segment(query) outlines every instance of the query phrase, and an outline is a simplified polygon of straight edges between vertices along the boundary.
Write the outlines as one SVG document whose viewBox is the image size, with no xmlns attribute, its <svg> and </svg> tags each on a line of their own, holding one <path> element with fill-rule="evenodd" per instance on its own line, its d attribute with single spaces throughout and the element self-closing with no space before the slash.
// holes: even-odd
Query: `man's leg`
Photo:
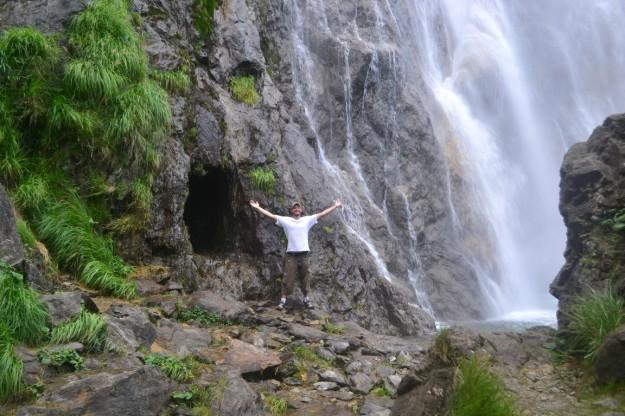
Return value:
<svg viewBox="0 0 625 416">
<path fill-rule="evenodd" d="M 304 303 L 308 308 L 312 308 L 313 306 L 308 296 L 310 292 L 310 284 L 309 261 L 309 256 L 308 254 L 298 258 L 298 275 L 300 280 L 302 291 L 304 295 Z"/>
<path fill-rule="evenodd" d="M 283 274 L 281 300 L 278 308 L 283 309 L 286 303 L 286 297 L 292 294 L 295 276 L 297 272 L 297 263 L 295 257 L 287 255 L 285 258 Z"/>
</svg>

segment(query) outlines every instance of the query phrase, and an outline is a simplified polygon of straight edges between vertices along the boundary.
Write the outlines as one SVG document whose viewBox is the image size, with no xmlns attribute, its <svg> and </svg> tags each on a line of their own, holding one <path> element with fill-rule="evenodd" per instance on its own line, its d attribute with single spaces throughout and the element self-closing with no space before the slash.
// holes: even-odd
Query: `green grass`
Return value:
<svg viewBox="0 0 625 416">
<path fill-rule="evenodd" d="M 264 407 L 270 412 L 272 416 L 282 416 L 286 415 L 288 408 L 288 402 L 284 399 L 279 398 L 276 396 L 269 394 L 262 394 L 262 398 L 264 403 Z"/>
<path fill-rule="evenodd" d="M 381 397 L 391 397 L 392 395 L 385 385 L 382 384 L 372 389 L 370 393 L 376 396 Z"/>
<path fill-rule="evenodd" d="M 473 355 L 470 359 L 461 360 L 458 367 L 456 384 L 451 399 L 451 416 L 512 416 L 520 414 L 511 398 L 505 391 L 503 384 L 497 375 L 490 371 L 485 361 Z"/>
<path fill-rule="evenodd" d="M 25 283 L 22 276 L 6 263 L 0 260 L 0 322 L 6 326 L 10 334 L 17 340 L 25 343 L 29 345 L 35 345 L 43 341 L 47 338 L 49 332 L 46 324 L 47 312 L 43 305 L 40 301 L 36 292 L 28 287 Z"/>
<path fill-rule="evenodd" d="M 324 318 L 322 323 L 322 327 L 323 331 L 324 331 L 331 334 L 342 334 L 346 328 L 342 325 L 332 323 L 330 319 L 328 318 Z"/>
<path fill-rule="evenodd" d="M 434 345 L 432 350 L 434 355 L 444 364 L 448 364 L 454 362 L 456 359 L 455 353 L 449 337 L 449 331 L 448 327 L 440 330 L 435 339 Z"/>
<path fill-rule="evenodd" d="M 330 361 L 324 359 L 315 353 L 313 350 L 306 346 L 302 345 L 296 345 L 292 350 L 295 357 L 307 363 L 314 364 L 320 367 L 324 368 L 331 367 L 333 363 Z"/>
<path fill-rule="evenodd" d="M 229 85 L 230 92 L 235 100 L 250 105 L 254 105 L 259 101 L 260 97 L 256 90 L 254 77 L 251 75 L 247 76 L 234 76 L 230 78 Z"/>
<path fill-rule="evenodd" d="M 231 325 L 234 323 L 224 318 L 221 314 L 216 313 L 208 312 L 196 306 L 192 308 L 184 310 L 180 310 L 177 312 L 176 319 L 181 322 L 195 321 L 201 325 L 206 327 L 211 326 L 226 326 Z"/>
<path fill-rule="evenodd" d="M 83 308 L 78 317 L 68 322 L 55 327 L 52 332 L 51 343 L 56 344 L 63 344 L 71 342 L 79 342 L 83 344 L 87 352 L 100 352 L 104 350 L 107 344 L 107 327 L 106 323 L 100 315 L 90 312 Z"/>
<path fill-rule="evenodd" d="M 24 385 L 22 381 L 23 364 L 15 355 L 13 351 L 13 345 L 11 336 L 7 327 L 4 323 L 0 321 L 0 403 L 5 403 L 20 398 L 24 391 Z"/>
<path fill-rule="evenodd" d="M 256 167 L 249 172 L 249 177 L 251 181 L 255 188 L 263 192 L 268 195 L 273 195 L 275 191 L 275 177 L 273 172 L 271 169 L 260 167 Z"/>
<path fill-rule="evenodd" d="M 57 351 L 51 353 L 45 349 L 41 349 L 37 354 L 38 359 L 42 364 L 65 370 L 74 371 L 80 371 L 84 366 L 84 360 L 76 351 L 69 349 L 64 349 Z"/>
<path fill-rule="evenodd" d="M 219 6 L 221 0 L 195 0 L 193 8 L 193 17 L 196 28 L 202 35 L 207 36 L 213 31 L 213 17 L 215 9 Z"/>
<path fill-rule="evenodd" d="M 30 227 L 26 221 L 20 218 L 18 218 L 16 222 L 16 228 L 21 240 L 24 245 L 31 249 L 36 249 L 37 240 Z"/>
<path fill-rule="evenodd" d="M 150 73 L 150 77 L 155 81 L 163 88 L 170 92 L 182 94 L 187 92 L 191 84 L 189 76 L 182 70 L 170 71 L 152 70 Z"/>
<path fill-rule="evenodd" d="M 187 360 L 182 360 L 176 357 L 157 354 L 153 354 L 146 356 L 144 360 L 146 364 L 159 368 L 163 373 L 173 380 L 184 383 L 191 381 L 194 377 L 192 371 L 193 365 Z"/>
<path fill-rule="evenodd" d="M 580 352 L 584 358 L 592 362 L 596 357 L 597 352 L 608 334 L 625 322 L 624 300 L 609 288 L 602 290 L 592 290 L 588 296 L 575 298 L 571 306 L 571 311 L 569 315 L 570 323 L 569 330 L 572 335 L 571 343 L 568 347 L 573 354 Z"/>
</svg>

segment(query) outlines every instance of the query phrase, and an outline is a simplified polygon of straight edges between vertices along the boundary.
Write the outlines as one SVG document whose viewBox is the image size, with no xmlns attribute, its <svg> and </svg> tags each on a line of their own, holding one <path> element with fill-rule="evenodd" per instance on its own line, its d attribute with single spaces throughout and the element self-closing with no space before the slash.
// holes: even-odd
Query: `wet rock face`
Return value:
<svg viewBox="0 0 625 416">
<path fill-rule="evenodd" d="M 609 116 L 603 124 L 595 130 L 587 142 L 579 143 L 571 147 L 565 156 L 561 170 L 560 197 L 560 210 L 567 227 L 567 244 L 565 252 L 566 262 L 551 285 L 550 291 L 559 301 L 558 319 L 560 330 L 566 330 L 571 302 L 576 295 L 583 295 L 594 289 L 602 289 L 610 285 L 619 295 L 625 295 L 625 260 L 622 255 L 625 248 L 625 232 L 613 228 L 615 214 L 625 207 L 625 114 Z"/>
</svg>

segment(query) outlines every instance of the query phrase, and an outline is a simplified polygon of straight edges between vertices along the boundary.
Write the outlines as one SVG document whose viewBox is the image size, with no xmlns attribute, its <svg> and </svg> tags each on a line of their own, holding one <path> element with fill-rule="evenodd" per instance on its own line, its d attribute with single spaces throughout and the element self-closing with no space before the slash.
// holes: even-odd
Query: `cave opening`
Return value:
<svg viewBox="0 0 625 416">
<path fill-rule="evenodd" d="M 234 233 L 234 215 L 232 209 L 233 182 L 231 173 L 219 167 L 205 169 L 201 175 L 195 174 L 189 174 L 189 191 L 184 210 L 184 220 L 187 227 L 194 252 L 201 254 L 221 254 L 232 250 L 235 238 Z"/>
</svg>

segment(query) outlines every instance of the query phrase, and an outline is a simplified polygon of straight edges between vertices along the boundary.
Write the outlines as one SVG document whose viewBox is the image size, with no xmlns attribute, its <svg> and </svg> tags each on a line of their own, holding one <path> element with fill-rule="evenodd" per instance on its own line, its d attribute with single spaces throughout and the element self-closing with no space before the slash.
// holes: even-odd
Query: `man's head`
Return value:
<svg viewBox="0 0 625 416">
<path fill-rule="evenodd" d="M 295 217 L 296 218 L 300 217 L 303 213 L 303 209 L 301 204 L 299 202 L 295 202 L 291 205 L 290 212 L 291 216 Z"/>
</svg>

